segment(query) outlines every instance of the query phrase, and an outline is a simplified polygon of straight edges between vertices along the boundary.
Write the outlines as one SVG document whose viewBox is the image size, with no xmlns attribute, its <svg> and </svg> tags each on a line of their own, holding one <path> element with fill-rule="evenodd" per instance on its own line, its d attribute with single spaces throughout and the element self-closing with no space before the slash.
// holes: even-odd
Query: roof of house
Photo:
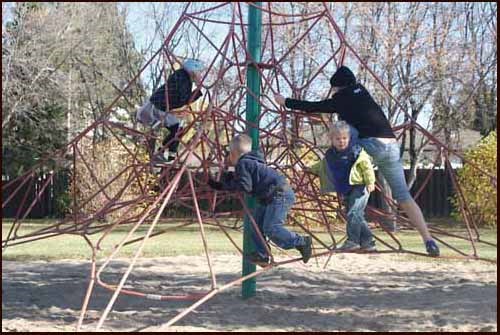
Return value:
<svg viewBox="0 0 500 335">
<path fill-rule="evenodd" d="M 469 129 L 463 128 L 452 132 L 449 141 L 446 140 L 443 132 L 438 133 L 435 137 L 436 140 L 445 145 L 450 149 L 461 155 L 463 155 L 466 150 L 472 148 L 482 139 L 480 132 Z M 429 164 L 435 161 L 438 155 L 440 146 L 437 142 L 430 139 L 425 145 L 422 151 L 420 159 L 423 164 Z M 405 146 L 405 150 L 402 157 L 404 163 L 408 163 L 410 158 L 409 151 L 410 138 L 406 135 Z M 416 144 L 417 148 L 421 147 L 423 139 L 424 140 L 428 138 L 421 132 L 417 131 L 416 136 Z M 461 165 L 461 160 L 458 156 L 451 154 L 450 159 L 453 165 Z"/>
</svg>

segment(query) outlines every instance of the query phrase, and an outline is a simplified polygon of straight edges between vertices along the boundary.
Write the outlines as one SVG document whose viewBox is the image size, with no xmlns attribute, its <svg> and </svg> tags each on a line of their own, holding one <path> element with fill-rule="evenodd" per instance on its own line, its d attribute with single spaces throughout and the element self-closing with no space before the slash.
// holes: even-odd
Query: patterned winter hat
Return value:
<svg viewBox="0 0 500 335">
<path fill-rule="evenodd" d="M 186 59 L 183 64 L 183 68 L 188 71 L 191 72 L 199 72 L 203 70 L 204 69 L 204 65 L 201 61 L 194 59 Z"/>
</svg>

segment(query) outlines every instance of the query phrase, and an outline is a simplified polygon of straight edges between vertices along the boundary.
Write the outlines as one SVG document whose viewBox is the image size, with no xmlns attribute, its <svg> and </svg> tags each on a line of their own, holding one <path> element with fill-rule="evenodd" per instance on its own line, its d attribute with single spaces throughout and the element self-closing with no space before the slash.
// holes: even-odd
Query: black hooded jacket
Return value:
<svg viewBox="0 0 500 335">
<path fill-rule="evenodd" d="M 275 192 L 277 187 L 284 186 L 287 184 L 285 177 L 272 168 L 268 167 L 261 152 L 257 151 L 252 151 L 246 154 L 245 154 L 240 157 L 235 167 L 235 173 L 231 177 L 222 179 L 221 181 L 223 190 L 236 191 L 242 191 L 256 197 L 261 202 L 265 203 L 272 197 Z"/>
<path fill-rule="evenodd" d="M 167 80 L 167 85 L 160 86 L 153 94 L 150 98 L 150 102 L 158 109 L 165 111 L 181 107 L 187 104 L 194 93 L 195 95 L 191 102 L 195 101 L 203 95 L 199 89 L 192 93 L 192 81 L 187 71 L 181 68 L 172 73 Z M 168 109 L 166 103 L 165 90 L 166 86 L 168 89 Z"/>
<path fill-rule="evenodd" d="M 313 113 L 338 113 L 340 118 L 350 124 L 359 131 L 359 138 L 375 137 L 382 138 L 395 138 L 390 124 L 379 105 L 374 100 L 370 94 L 362 84 L 355 84 L 342 89 L 332 96 L 332 98 L 317 102 L 311 102 L 287 98 L 285 104 L 287 108 Z"/>
</svg>

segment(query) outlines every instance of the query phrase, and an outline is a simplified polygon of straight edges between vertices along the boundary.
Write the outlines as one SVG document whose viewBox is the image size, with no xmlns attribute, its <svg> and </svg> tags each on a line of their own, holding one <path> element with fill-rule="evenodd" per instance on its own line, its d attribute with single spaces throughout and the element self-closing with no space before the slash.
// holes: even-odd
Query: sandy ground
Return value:
<svg viewBox="0 0 500 335">
<path fill-rule="evenodd" d="M 170 331 L 417 331 L 497 331 L 497 265 L 477 262 L 396 261 L 397 255 L 368 255 L 344 254 L 335 256 L 325 270 L 313 261 L 306 265 L 294 264 L 274 269 L 258 278 L 258 292 L 256 297 L 245 301 L 240 298 L 241 285 L 219 294 L 167 330 Z M 31 262 L 15 262 L 3 261 L 2 266 L 2 331 L 74 331 L 88 281 L 89 263 L 80 261 Z M 142 290 L 156 293 L 171 294 L 181 291 L 197 291 L 209 287 L 208 267 L 204 256 L 178 256 L 168 258 L 141 260 L 127 283 Z M 162 302 L 120 295 L 102 330 L 115 331 L 160 331 L 163 325 L 191 304 L 186 302 Z M 222 284 L 237 278 L 241 268 L 241 259 L 232 255 L 217 255 L 214 260 L 218 283 Z M 82 330 L 93 330 L 112 293 L 99 286 L 93 294 L 88 315 Z M 105 281 L 116 282 L 127 263 L 122 261 L 113 263 L 111 268 L 102 277 Z"/>
</svg>

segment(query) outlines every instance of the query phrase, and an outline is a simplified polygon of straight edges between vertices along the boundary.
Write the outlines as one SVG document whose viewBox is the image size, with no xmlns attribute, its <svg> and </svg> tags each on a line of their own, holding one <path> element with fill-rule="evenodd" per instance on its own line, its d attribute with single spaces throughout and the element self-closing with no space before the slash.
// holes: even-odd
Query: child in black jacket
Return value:
<svg viewBox="0 0 500 335">
<path fill-rule="evenodd" d="M 288 212 L 295 201 L 295 194 L 286 181 L 285 177 L 266 165 L 261 153 L 257 151 L 251 151 L 252 141 L 247 135 L 237 135 L 230 143 L 229 163 L 235 166 L 235 173 L 226 175 L 220 183 L 209 178 L 208 185 L 217 190 L 242 191 L 256 197 L 258 202 L 253 215 L 261 233 L 279 246 L 284 249 L 296 248 L 301 253 L 304 263 L 308 262 L 312 252 L 311 248 L 312 240 L 310 236 L 301 236 L 284 228 Z M 269 263 L 269 256 L 259 236 L 253 231 L 252 238 L 256 247 L 257 252 L 249 256 L 252 261 L 260 265 Z"/>
<path fill-rule="evenodd" d="M 199 74 L 203 69 L 203 64 L 197 60 L 187 59 L 183 64 L 182 68 L 175 71 L 171 74 L 167 80 L 167 84 L 159 87 L 137 113 L 137 120 L 145 125 L 154 129 L 160 125 L 166 127 L 169 131 L 168 135 L 164 138 L 161 149 L 153 155 L 153 163 L 164 163 L 173 161 L 177 152 L 179 141 L 174 139 L 176 135 L 182 131 L 181 121 L 169 111 L 183 106 L 195 101 L 203 95 L 199 89 L 192 91 L 192 85 L 194 80 L 199 78 Z M 164 158 L 164 147 L 168 142 L 168 160 Z M 152 152 L 155 146 L 154 141 L 149 143 Z"/>
</svg>

